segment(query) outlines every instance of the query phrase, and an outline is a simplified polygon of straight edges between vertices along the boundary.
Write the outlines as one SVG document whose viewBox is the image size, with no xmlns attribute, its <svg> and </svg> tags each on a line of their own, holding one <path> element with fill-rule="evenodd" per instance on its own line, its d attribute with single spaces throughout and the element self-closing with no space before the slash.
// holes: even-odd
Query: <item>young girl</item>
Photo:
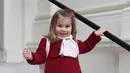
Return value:
<svg viewBox="0 0 130 73">
<path fill-rule="evenodd" d="M 35 53 L 30 51 L 29 49 L 24 49 L 24 57 L 27 61 L 29 64 L 36 65 L 40 64 L 45 63 L 45 69 L 44 73 L 82 73 L 80 67 L 78 57 L 79 54 L 84 54 L 92 50 L 95 46 L 101 39 L 100 36 L 103 36 L 103 34 L 106 30 L 103 28 L 98 29 L 100 30 L 94 31 L 90 34 L 90 35 L 87 40 L 83 41 L 77 40 L 76 37 L 77 30 L 76 29 L 76 24 L 73 11 L 69 9 L 63 9 L 65 10 L 60 10 L 55 13 L 52 18 L 48 35 L 43 37 L 40 42 L 37 51 Z M 46 48 L 46 44 L 47 38 L 50 42 L 50 49 L 48 54 L 47 56 Z"/>
</svg>

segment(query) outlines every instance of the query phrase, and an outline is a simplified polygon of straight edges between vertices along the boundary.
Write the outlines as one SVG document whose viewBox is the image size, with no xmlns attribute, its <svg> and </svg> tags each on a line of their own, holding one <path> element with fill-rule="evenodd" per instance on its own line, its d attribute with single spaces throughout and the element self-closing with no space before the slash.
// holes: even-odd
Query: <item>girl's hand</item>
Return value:
<svg viewBox="0 0 130 73">
<path fill-rule="evenodd" d="M 100 28 L 96 31 L 95 32 L 96 35 L 99 36 L 104 36 L 104 34 L 103 34 L 106 30 L 106 29 L 102 27 Z"/>
<path fill-rule="evenodd" d="M 25 59 L 29 60 L 33 60 L 33 58 L 32 54 L 30 50 L 26 48 L 24 48 L 23 55 Z"/>
</svg>

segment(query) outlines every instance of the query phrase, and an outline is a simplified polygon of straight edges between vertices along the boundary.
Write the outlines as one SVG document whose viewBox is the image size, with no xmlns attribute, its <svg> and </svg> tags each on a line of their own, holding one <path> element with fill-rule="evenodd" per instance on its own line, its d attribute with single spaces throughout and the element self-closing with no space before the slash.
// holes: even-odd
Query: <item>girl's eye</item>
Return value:
<svg viewBox="0 0 130 73">
<path fill-rule="evenodd" d="M 62 27 L 62 25 L 58 25 L 58 27 Z"/>
<path fill-rule="evenodd" d="M 69 28 L 71 26 L 67 25 L 66 28 Z"/>
</svg>

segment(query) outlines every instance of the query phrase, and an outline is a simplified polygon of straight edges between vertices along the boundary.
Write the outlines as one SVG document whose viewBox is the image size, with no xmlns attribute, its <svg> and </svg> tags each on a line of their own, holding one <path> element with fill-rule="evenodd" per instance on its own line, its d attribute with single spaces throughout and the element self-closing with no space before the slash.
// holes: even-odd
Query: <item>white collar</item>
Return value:
<svg viewBox="0 0 130 73">
<path fill-rule="evenodd" d="M 58 38 L 62 39 L 61 47 L 59 55 L 68 56 L 76 58 L 77 57 L 79 53 L 79 49 L 77 43 L 72 39 L 72 35 L 69 36 L 64 38 L 58 37 Z"/>
</svg>

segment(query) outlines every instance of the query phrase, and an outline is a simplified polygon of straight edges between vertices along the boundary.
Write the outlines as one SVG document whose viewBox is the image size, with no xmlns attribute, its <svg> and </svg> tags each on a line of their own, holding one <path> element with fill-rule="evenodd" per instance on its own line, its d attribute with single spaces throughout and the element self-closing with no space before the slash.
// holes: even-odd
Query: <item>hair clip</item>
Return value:
<svg viewBox="0 0 130 73">
<path fill-rule="evenodd" d="M 67 8 L 62 9 L 65 10 L 69 10 L 73 12 L 74 12 L 74 10 Z"/>
</svg>

